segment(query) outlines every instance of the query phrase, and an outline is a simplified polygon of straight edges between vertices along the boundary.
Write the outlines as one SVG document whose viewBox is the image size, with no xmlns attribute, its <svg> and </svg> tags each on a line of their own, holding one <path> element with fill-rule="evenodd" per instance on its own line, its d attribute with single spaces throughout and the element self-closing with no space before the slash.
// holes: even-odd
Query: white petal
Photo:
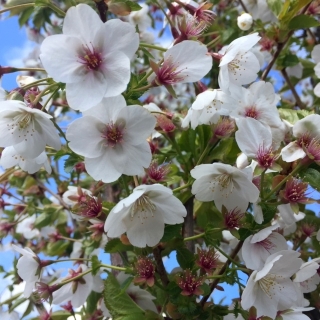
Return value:
<svg viewBox="0 0 320 320">
<path fill-rule="evenodd" d="M 88 173 L 91 177 L 97 181 L 101 180 L 106 183 L 113 182 L 117 180 L 121 175 L 122 173 L 117 170 L 114 164 L 115 159 L 111 158 L 109 153 L 105 151 L 105 153 L 100 156 L 101 157 L 93 158 L 85 158 L 85 166 Z"/>
<path fill-rule="evenodd" d="M 105 56 L 104 57 L 104 62 L 101 69 L 105 76 L 104 85 L 106 90 L 104 96 L 107 97 L 111 97 L 119 95 L 126 90 L 128 84 L 130 79 L 130 61 L 128 57 L 122 52 L 118 51 L 119 52 L 113 52 Z"/>
<path fill-rule="evenodd" d="M 109 53 L 110 52 L 122 52 L 131 60 L 138 48 L 139 44 L 139 35 L 136 31 L 134 27 L 128 23 L 122 21 L 118 19 L 111 19 L 106 22 L 103 27 L 99 32 L 95 40 L 103 47 L 103 52 Z"/>
<path fill-rule="evenodd" d="M 63 35 L 54 35 L 46 38 L 42 43 L 41 48 L 40 59 L 47 73 L 57 81 L 60 81 L 65 83 L 78 82 L 84 77 L 87 72 L 86 67 L 79 62 L 79 55 L 82 49 L 82 43 L 79 39 L 75 37 L 71 37 Z"/>
<path fill-rule="evenodd" d="M 152 156 L 150 146 L 148 142 L 145 142 L 135 146 L 127 145 L 126 144 L 125 150 L 126 156 L 126 160 L 123 168 L 122 173 L 128 175 L 135 175 L 140 174 L 143 172 L 143 168 L 148 168 L 151 162 L 152 158 Z M 119 169 L 117 165 L 117 163 L 115 163 L 116 168 Z"/>
<path fill-rule="evenodd" d="M 190 40 L 186 40 L 179 43 L 168 50 L 164 55 L 164 59 L 171 61 L 174 66 L 178 69 L 175 71 L 181 71 L 178 75 L 183 77 L 182 83 L 195 82 L 201 80 L 210 70 L 212 66 L 212 57 L 208 53 L 207 47 L 199 42 Z"/>
<path fill-rule="evenodd" d="M 77 110 L 84 111 L 89 109 L 97 104 L 101 101 L 105 94 L 107 90 L 107 81 L 104 75 L 99 71 L 93 71 L 91 70 L 82 77 L 81 82 L 69 83 L 66 84 L 66 97 L 69 104 L 72 109 Z"/>
<path fill-rule="evenodd" d="M 93 36 L 97 33 L 102 29 L 104 25 L 97 13 L 89 6 L 85 4 L 78 4 L 77 6 L 73 6 L 69 8 L 66 15 L 64 19 L 63 28 L 63 33 L 71 36 L 78 37 L 88 45 L 93 41 Z"/>
<path fill-rule="evenodd" d="M 281 150 L 281 155 L 283 160 L 287 162 L 292 162 L 298 159 L 304 158 L 306 155 L 306 154 L 300 146 L 294 141 L 292 142 L 291 142 Z"/>
<path fill-rule="evenodd" d="M 103 130 L 105 126 L 98 118 L 89 116 L 84 116 L 83 118 L 77 119 L 71 123 L 66 132 L 66 136 L 69 141 L 69 147 L 75 152 L 86 157 L 94 158 L 102 155 L 105 150 L 104 144 L 104 140 L 101 135 Z"/>
<path fill-rule="evenodd" d="M 164 233 L 164 222 L 162 214 L 157 209 L 153 212 L 148 210 L 142 211 L 137 211 L 132 217 L 131 215 L 127 216 L 123 219 L 123 223 L 126 225 L 128 238 L 132 245 L 142 248 L 148 246 L 152 247 L 159 243 Z"/>
<path fill-rule="evenodd" d="M 149 111 L 142 107 L 133 105 L 120 111 L 118 116 L 119 118 L 124 117 L 126 118 L 126 127 L 125 129 L 127 133 L 125 140 L 134 145 L 141 144 L 141 141 L 146 140 L 154 129 L 156 122 L 155 118 Z"/>
</svg>

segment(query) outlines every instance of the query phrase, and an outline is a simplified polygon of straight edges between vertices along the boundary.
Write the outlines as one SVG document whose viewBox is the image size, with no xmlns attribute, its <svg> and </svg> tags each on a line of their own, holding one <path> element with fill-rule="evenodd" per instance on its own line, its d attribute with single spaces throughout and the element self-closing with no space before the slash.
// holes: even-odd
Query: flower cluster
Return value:
<svg viewBox="0 0 320 320">
<path fill-rule="evenodd" d="M 11 11 L 11 15 L 19 15 L 19 24 L 26 24 L 27 36 L 35 43 L 22 68 L 0 65 L 4 88 L 7 74 L 19 71 L 27 73 L 17 77 L 17 88 L 8 92 L 0 86 L 0 164 L 3 169 L 0 178 L 0 216 L 1 252 L 8 249 L 18 254 L 9 269 L 6 259 L 0 259 L 0 271 L 9 284 L 0 297 L 0 318 L 79 319 L 242 319 L 307 320 L 319 307 L 320 261 L 319 183 L 320 179 L 320 134 L 319 95 L 320 59 L 319 34 L 312 26 L 318 26 L 319 3 L 268 1 L 214 1 L 186 0 L 145 2 L 109 0 L 76 4 L 63 0 L 50 2 L 18 4 L 8 1 L 0 12 Z M 225 282 L 240 289 L 228 310 L 211 295 L 219 291 L 229 300 Z"/>
</svg>

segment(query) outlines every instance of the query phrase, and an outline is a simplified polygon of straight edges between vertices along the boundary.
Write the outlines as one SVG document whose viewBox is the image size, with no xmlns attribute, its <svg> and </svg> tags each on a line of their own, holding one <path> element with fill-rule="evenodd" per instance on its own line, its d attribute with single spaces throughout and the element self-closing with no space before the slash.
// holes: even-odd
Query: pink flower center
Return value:
<svg viewBox="0 0 320 320">
<path fill-rule="evenodd" d="M 303 182 L 298 179 L 292 178 L 287 183 L 284 192 L 284 198 L 290 202 L 291 203 L 298 203 L 302 201 L 306 200 L 305 194 L 308 187 L 308 183 Z"/>
<path fill-rule="evenodd" d="M 304 134 L 298 138 L 297 143 L 301 148 L 307 148 L 309 145 L 312 139 L 309 133 L 306 133 Z"/>
<path fill-rule="evenodd" d="M 107 124 L 105 129 L 102 135 L 103 138 L 105 139 L 107 146 L 114 147 L 118 144 L 122 143 L 123 141 L 125 124 L 120 122 L 118 123 L 111 123 Z"/>
<path fill-rule="evenodd" d="M 257 111 L 255 106 L 252 106 L 245 109 L 245 117 L 249 117 L 251 118 L 258 119 L 259 115 L 258 111 Z"/>
<path fill-rule="evenodd" d="M 270 239 L 270 237 L 269 237 L 257 243 L 260 245 L 267 251 L 270 252 L 275 246 L 275 245 Z"/>
<path fill-rule="evenodd" d="M 271 167 L 272 166 L 275 159 L 275 154 L 274 156 L 272 147 L 266 148 L 265 149 L 263 145 L 260 145 L 257 154 L 257 161 L 261 167 L 265 168 L 266 169 Z"/>
<path fill-rule="evenodd" d="M 157 72 L 157 77 L 154 81 L 159 85 L 172 85 L 176 83 L 178 83 L 184 80 L 184 77 L 180 74 L 183 70 L 184 69 L 178 70 L 178 65 L 174 65 L 169 58 L 169 59 L 165 60 L 163 64 L 159 69 Z"/>
<path fill-rule="evenodd" d="M 229 229 L 233 229 L 241 226 L 241 219 L 243 218 L 245 214 L 241 212 L 242 211 L 236 208 L 231 211 L 227 212 L 224 218 L 224 222 L 226 227 Z"/>
<path fill-rule="evenodd" d="M 90 49 L 88 45 L 85 46 L 83 46 L 84 51 L 83 55 L 79 57 L 80 59 L 80 63 L 86 65 L 87 69 L 90 70 L 98 70 L 102 62 L 102 58 L 100 53 L 96 51 L 96 50 L 93 46 Z"/>
</svg>

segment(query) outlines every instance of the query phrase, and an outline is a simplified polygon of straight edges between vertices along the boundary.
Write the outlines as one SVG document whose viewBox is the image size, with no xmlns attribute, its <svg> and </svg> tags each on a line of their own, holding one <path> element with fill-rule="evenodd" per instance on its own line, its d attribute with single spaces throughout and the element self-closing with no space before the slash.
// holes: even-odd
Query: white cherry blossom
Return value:
<svg viewBox="0 0 320 320">
<path fill-rule="evenodd" d="M 72 281 L 64 285 L 59 289 L 52 293 L 53 298 L 52 303 L 58 305 L 62 304 L 66 302 L 71 301 L 73 307 L 77 308 L 83 305 L 92 290 L 96 292 L 101 292 L 103 288 L 103 283 L 99 275 L 93 276 L 90 272 L 81 277 L 80 282 L 78 278 L 78 280 Z M 82 263 L 76 271 L 71 269 L 69 271 L 69 276 L 63 280 L 71 279 L 75 277 L 88 270 L 87 266 Z"/>
<path fill-rule="evenodd" d="M 25 158 L 34 159 L 40 155 L 45 150 L 45 146 L 48 145 L 59 151 L 61 145 L 60 138 L 51 120 L 52 116 L 40 110 L 27 107 L 23 102 L 14 100 L 0 102 L 0 147 L 8 147 L 12 146 L 18 154 Z"/>
<path fill-rule="evenodd" d="M 277 158 L 276 150 L 278 146 L 273 144 L 272 133 L 270 127 L 265 125 L 253 118 L 248 117 L 248 118 L 239 119 L 237 122 L 238 130 L 235 135 L 236 140 L 238 145 L 240 149 L 248 158 L 252 158 L 257 161 L 257 165 L 261 170 L 270 169 L 277 170 L 281 170 L 281 167 L 274 163 Z"/>
<path fill-rule="evenodd" d="M 221 57 L 219 66 L 220 70 L 218 79 L 220 88 L 226 92 L 231 92 L 234 87 L 248 84 L 256 80 L 258 71 L 260 70 L 260 63 L 256 56 L 250 50 L 260 39 L 257 32 L 256 33 L 241 37 L 235 40 L 228 46 L 218 52 Z"/>
<path fill-rule="evenodd" d="M 320 119 L 320 115 L 316 114 L 311 114 L 300 120 L 295 123 L 292 129 L 293 136 L 297 138 L 297 140 L 290 143 L 282 149 L 281 154 L 284 161 L 288 162 L 292 162 L 298 159 L 304 158 L 306 155 L 305 148 L 307 148 L 314 138 L 316 140 L 320 139 L 320 125 L 319 127 Z"/>
<path fill-rule="evenodd" d="M 24 296 L 29 297 L 33 290 L 37 281 L 39 281 L 41 268 L 40 265 L 40 260 L 36 254 L 29 248 L 21 248 L 13 244 L 12 247 L 15 251 L 19 252 L 22 256 L 19 259 L 17 265 L 17 270 L 19 275 L 25 282 Z"/>
<path fill-rule="evenodd" d="M 186 214 L 186 210 L 182 203 L 177 198 L 173 196 L 172 190 L 159 184 L 141 185 L 135 188 L 132 194 L 118 203 L 110 212 L 105 223 L 105 231 L 110 238 L 118 237 L 126 232 L 128 238 L 132 245 L 139 247 L 154 246 L 159 243 L 164 233 L 164 224 L 175 224 L 182 223 Z"/>
<path fill-rule="evenodd" d="M 278 233 L 273 231 L 277 228 L 277 225 L 274 225 L 263 229 L 254 235 L 252 235 L 245 239 L 242 249 L 242 256 L 247 268 L 254 270 L 258 270 L 262 269 L 267 258 L 272 254 L 282 250 L 287 250 L 288 246 L 285 239 L 282 235 Z"/>
<path fill-rule="evenodd" d="M 205 202 L 213 200 L 217 208 L 221 211 L 223 204 L 228 210 L 232 210 L 237 207 L 241 212 L 245 212 L 248 206 L 249 202 L 255 203 L 259 196 L 259 190 L 248 177 L 247 174 L 238 169 L 227 164 L 219 163 L 214 163 L 212 164 L 204 164 L 196 166 L 195 168 L 191 170 L 191 176 L 196 179 L 192 186 L 192 192 L 195 196 L 197 200 Z"/>
<path fill-rule="evenodd" d="M 172 47 L 164 53 L 164 62 L 158 68 L 153 62 L 153 68 L 156 74 L 156 78 L 153 80 L 155 84 L 159 85 L 170 86 L 179 83 L 186 83 L 199 81 L 209 72 L 212 67 L 212 57 L 208 54 L 208 50 L 206 46 L 199 42 L 190 40 L 185 40 Z"/>
<path fill-rule="evenodd" d="M 84 113 L 84 117 L 76 120 L 70 124 L 66 134 L 71 149 L 75 152 L 85 157 L 85 166 L 88 173 L 97 181 L 110 182 L 116 181 L 122 174 L 131 175 L 141 174 L 144 168 L 148 167 L 151 161 L 151 152 L 149 144 L 146 140 L 153 131 L 156 121 L 154 116 L 144 108 L 140 106 L 126 106 L 125 99 L 121 96 L 115 97 L 103 98 L 102 102 L 88 111 Z"/>
<path fill-rule="evenodd" d="M 206 124 L 216 124 L 219 120 L 221 115 L 229 115 L 229 111 L 227 108 L 228 105 L 230 109 L 235 104 L 235 100 L 224 92 L 220 90 L 213 89 L 209 89 L 197 95 L 196 99 L 189 110 L 187 115 L 182 122 L 182 127 L 187 128 L 190 124 L 193 130 L 199 125 Z"/>
<path fill-rule="evenodd" d="M 239 87 L 231 91 L 233 96 L 237 102 L 233 107 L 229 109 L 231 118 L 232 116 L 237 120 L 243 118 L 253 118 L 257 120 L 263 124 L 271 127 L 272 128 L 278 128 L 283 126 L 277 108 L 277 104 L 280 100 L 280 96 L 275 93 L 273 85 L 270 83 L 262 81 L 257 81 L 249 86 L 248 88 Z"/>
<path fill-rule="evenodd" d="M 118 19 L 113 19 L 103 23 L 97 13 L 86 4 L 80 4 L 69 9 L 64 20 L 63 29 L 63 34 L 49 36 L 42 42 L 40 58 L 44 67 L 48 73 L 54 80 L 66 83 L 66 96 L 70 106 L 74 109 L 84 111 L 96 105 L 105 97 L 115 96 L 121 93 L 125 90 L 130 78 L 130 61 L 137 49 L 139 44 L 139 39 L 134 27 L 128 23 L 122 21 Z"/>
<path fill-rule="evenodd" d="M 38 171 L 43 167 L 44 167 L 46 171 L 50 174 L 52 171 L 47 155 L 43 152 L 37 157 L 33 159 L 29 159 L 22 156 L 12 147 L 6 147 L 1 154 L 0 165 L 5 169 L 10 168 L 17 165 L 23 170 L 31 174 L 32 174 Z"/>
<path fill-rule="evenodd" d="M 290 278 L 295 273 L 298 271 L 303 261 L 299 257 L 300 253 L 289 250 L 284 250 L 273 254 L 267 258 L 263 268 L 259 271 L 253 271 L 248 280 L 246 287 L 243 292 L 242 296 L 241 305 L 244 310 L 248 310 L 253 305 L 257 311 L 257 317 L 267 316 L 273 319 L 277 316 L 277 311 L 288 309 L 296 304 L 297 300 L 301 298 L 301 294 L 297 291 L 296 287 Z"/>
</svg>

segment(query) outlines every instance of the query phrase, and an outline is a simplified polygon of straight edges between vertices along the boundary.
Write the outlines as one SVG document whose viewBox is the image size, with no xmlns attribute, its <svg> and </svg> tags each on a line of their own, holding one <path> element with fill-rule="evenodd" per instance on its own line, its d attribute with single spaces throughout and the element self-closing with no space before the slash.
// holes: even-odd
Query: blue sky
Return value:
<svg viewBox="0 0 320 320">
<path fill-rule="evenodd" d="M 0 66 L 7 66 L 9 62 L 20 57 L 24 55 L 28 43 L 31 47 L 31 42 L 27 40 L 25 28 L 20 29 L 17 17 L 13 17 L 9 18 L 1 18 L 4 20 L 0 20 Z M 3 76 L 2 81 L 2 87 L 7 90 L 11 90 L 17 86 L 15 80 L 18 73 L 14 73 Z"/>
</svg>

